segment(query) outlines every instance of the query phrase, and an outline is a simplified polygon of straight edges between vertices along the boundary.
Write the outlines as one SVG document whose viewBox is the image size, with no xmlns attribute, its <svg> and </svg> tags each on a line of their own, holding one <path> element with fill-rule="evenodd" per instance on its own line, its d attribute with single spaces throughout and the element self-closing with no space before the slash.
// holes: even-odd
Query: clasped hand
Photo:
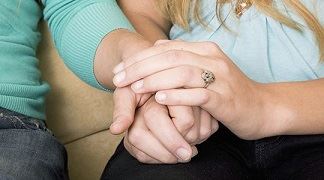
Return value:
<svg viewBox="0 0 324 180">
<path fill-rule="evenodd" d="M 239 137 L 246 139 L 256 139 L 263 136 L 264 124 L 257 113 L 262 112 L 262 97 L 260 93 L 261 85 L 248 78 L 221 50 L 216 44 L 209 42 L 189 43 L 191 42 L 161 40 L 155 43 L 153 47 L 146 49 L 127 59 L 115 67 L 114 84 L 118 87 L 115 93 L 115 106 L 114 123 L 111 128 L 112 133 L 120 133 L 128 128 L 124 141 L 126 149 L 141 162 L 150 163 L 169 163 L 186 162 L 198 152 L 194 145 L 201 143 L 217 130 L 219 121 Z M 204 70 L 211 71 L 217 79 L 206 88 L 201 76 Z"/>
</svg>

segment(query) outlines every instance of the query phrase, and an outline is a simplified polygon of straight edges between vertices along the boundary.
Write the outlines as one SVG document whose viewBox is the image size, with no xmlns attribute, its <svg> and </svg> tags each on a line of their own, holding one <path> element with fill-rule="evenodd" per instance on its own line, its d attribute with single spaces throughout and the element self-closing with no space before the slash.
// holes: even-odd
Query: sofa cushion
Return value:
<svg viewBox="0 0 324 180">
<path fill-rule="evenodd" d="M 112 155 L 120 141 L 123 136 L 116 136 L 112 135 L 107 131 L 103 131 L 70 143 L 65 146 L 68 152 L 69 158 L 69 174 L 71 180 L 90 180 L 99 179 L 100 176 L 109 159 Z"/>
</svg>

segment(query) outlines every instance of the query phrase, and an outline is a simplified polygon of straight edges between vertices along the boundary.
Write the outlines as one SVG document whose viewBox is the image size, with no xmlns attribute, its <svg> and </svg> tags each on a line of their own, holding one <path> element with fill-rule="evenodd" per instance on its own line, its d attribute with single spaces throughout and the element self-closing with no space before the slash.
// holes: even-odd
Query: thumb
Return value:
<svg viewBox="0 0 324 180">
<path fill-rule="evenodd" d="M 136 94 L 132 91 L 130 87 L 126 87 L 122 88 L 117 88 L 114 93 L 114 105 L 113 118 L 113 122 L 110 126 L 110 132 L 113 134 L 120 134 L 126 131 L 132 124 L 134 120 L 135 113 L 136 107 L 138 102 L 137 101 Z"/>
</svg>

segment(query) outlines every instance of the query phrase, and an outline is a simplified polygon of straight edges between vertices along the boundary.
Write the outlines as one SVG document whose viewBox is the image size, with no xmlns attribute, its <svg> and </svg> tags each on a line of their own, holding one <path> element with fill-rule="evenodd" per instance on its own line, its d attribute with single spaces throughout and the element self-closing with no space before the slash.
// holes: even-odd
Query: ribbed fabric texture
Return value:
<svg viewBox="0 0 324 180">
<path fill-rule="evenodd" d="M 41 7 L 37 4 L 35 0 L 29 0 L 17 1 L 8 0 L 1 1 L 0 8 L 0 107 L 8 109 L 32 117 L 40 119 L 45 119 L 45 96 L 49 90 L 49 85 L 45 82 L 41 81 L 38 66 L 38 61 L 35 53 L 40 37 L 37 27 L 38 22 L 42 15 Z M 82 79 L 91 85 L 98 88 L 104 89 L 96 80 L 93 70 L 93 62 L 97 47 L 103 38 L 110 32 L 116 29 L 123 28 L 131 30 L 133 29 L 122 13 L 114 0 L 42 0 L 45 7 L 43 14 L 45 18 L 48 22 L 57 48 L 60 54 L 68 66 Z"/>
<path fill-rule="evenodd" d="M 64 60 L 67 66 L 78 76 L 93 87 L 104 89 L 95 78 L 93 70 L 93 61 L 97 47 L 106 34 L 116 29 L 123 28 L 133 30 L 131 26 L 119 8 L 115 0 L 91 0 L 81 5 L 75 6 L 72 5 L 66 6 L 67 11 L 59 12 L 61 7 L 55 4 L 49 3 L 44 12 L 45 14 L 45 19 L 48 19 L 55 41 L 55 43 L 61 56 Z M 50 18 L 53 16 L 62 15 L 63 12 L 64 14 L 65 19 L 57 18 Z M 72 4 L 76 2 L 72 0 L 66 0 L 65 3 L 69 4 L 69 1 Z"/>
</svg>

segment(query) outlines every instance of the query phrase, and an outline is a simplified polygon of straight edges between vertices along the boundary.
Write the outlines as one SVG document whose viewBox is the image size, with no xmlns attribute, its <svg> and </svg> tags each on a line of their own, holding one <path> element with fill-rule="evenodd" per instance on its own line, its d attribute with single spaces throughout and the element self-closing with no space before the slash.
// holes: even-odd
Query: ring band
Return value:
<svg viewBox="0 0 324 180">
<path fill-rule="evenodd" d="M 210 71 L 206 70 L 205 69 L 201 75 L 202 80 L 203 78 L 204 84 L 205 82 L 204 88 L 206 88 L 212 83 L 215 81 L 215 77 L 213 73 Z"/>
</svg>

